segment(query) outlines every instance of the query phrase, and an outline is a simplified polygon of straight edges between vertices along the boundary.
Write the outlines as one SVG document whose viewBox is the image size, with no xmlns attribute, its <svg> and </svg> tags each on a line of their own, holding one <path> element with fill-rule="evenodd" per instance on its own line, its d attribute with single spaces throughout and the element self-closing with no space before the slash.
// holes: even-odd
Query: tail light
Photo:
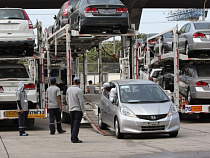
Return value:
<svg viewBox="0 0 210 158">
<path fill-rule="evenodd" d="M 86 10 L 83 12 L 88 13 L 98 13 L 98 10 L 95 8 L 92 7 L 88 7 L 84 9 Z"/>
<path fill-rule="evenodd" d="M 66 4 L 65 8 L 63 12 L 64 17 L 66 15 L 68 15 L 68 12 L 69 0 Z"/>
<path fill-rule="evenodd" d="M 36 85 L 35 87 L 35 84 L 26 84 L 25 87 L 26 90 L 30 90 L 35 89 Z"/>
<path fill-rule="evenodd" d="M 3 86 L 0 86 L 0 92 L 3 91 L 4 91 Z"/>
<path fill-rule="evenodd" d="M 205 82 L 199 81 L 197 82 L 196 83 L 196 87 L 204 87 L 209 85 Z"/>
<path fill-rule="evenodd" d="M 193 36 L 195 38 L 206 38 L 206 35 L 202 33 L 194 33 Z"/>
<path fill-rule="evenodd" d="M 153 81 L 153 77 L 150 77 L 150 80 Z"/>
<path fill-rule="evenodd" d="M 25 15 L 28 21 L 29 27 L 29 29 L 33 29 L 33 25 L 28 15 L 24 9 L 24 11 Z"/>
<path fill-rule="evenodd" d="M 128 9 L 124 7 L 122 8 L 118 8 L 116 12 L 119 13 L 127 13 L 128 11 Z"/>
</svg>

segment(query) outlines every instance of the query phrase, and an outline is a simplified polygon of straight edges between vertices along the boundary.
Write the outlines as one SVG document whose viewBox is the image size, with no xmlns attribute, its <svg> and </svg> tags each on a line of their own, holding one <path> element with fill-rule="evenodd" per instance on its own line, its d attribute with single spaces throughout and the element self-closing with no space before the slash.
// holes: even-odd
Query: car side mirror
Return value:
<svg viewBox="0 0 210 158">
<path fill-rule="evenodd" d="M 55 21 L 57 18 L 57 16 L 55 14 L 54 17 Z"/>
<path fill-rule="evenodd" d="M 170 96 L 168 96 L 171 102 L 172 98 L 171 96 Z"/>
</svg>

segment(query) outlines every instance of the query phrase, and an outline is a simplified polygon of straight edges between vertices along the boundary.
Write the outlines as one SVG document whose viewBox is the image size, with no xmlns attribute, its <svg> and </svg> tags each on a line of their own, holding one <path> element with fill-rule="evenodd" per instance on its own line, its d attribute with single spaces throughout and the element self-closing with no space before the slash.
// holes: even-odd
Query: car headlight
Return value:
<svg viewBox="0 0 210 158">
<path fill-rule="evenodd" d="M 175 105 L 171 105 L 168 115 L 169 116 L 173 115 L 177 113 L 177 107 L 176 109 Z"/>
<path fill-rule="evenodd" d="M 131 110 L 126 107 L 122 106 L 124 107 L 121 107 L 120 112 L 121 110 L 121 114 L 127 116 L 132 117 L 136 117 L 136 116 Z"/>
</svg>

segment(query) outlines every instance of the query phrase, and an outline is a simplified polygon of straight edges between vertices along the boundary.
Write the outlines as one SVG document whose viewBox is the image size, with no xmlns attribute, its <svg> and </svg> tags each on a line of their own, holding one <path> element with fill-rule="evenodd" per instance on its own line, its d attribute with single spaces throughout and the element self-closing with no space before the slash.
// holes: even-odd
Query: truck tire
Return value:
<svg viewBox="0 0 210 158">
<path fill-rule="evenodd" d="M 62 124 L 63 123 L 70 123 L 71 122 L 70 119 L 70 114 L 65 112 L 62 112 L 61 117 Z"/>
<path fill-rule="evenodd" d="M 35 119 L 33 118 L 31 118 L 27 120 L 27 126 L 33 126 L 35 122 Z"/>
</svg>

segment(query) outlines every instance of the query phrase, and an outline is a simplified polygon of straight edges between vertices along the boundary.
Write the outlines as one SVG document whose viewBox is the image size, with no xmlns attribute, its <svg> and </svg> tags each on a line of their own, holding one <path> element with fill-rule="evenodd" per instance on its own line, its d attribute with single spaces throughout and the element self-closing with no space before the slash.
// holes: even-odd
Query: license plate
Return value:
<svg viewBox="0 0 210 158">
<path fill-rule="evenodd" d="M 202 111 L 202 106 L 192 106 L 191 109 L 192 112 L 195 112 Z"/>
<path fill-rule="evenodd" d="M 143 124 L 145 126 L 155 126 L 159 125 L 159 122 L 148 122 Z"/>
<path fill-rule="evenodd" d="M 6 117 L 18 117 L 18 112 L 16 111 L 6 111 Z"/>
<path fill-rule="evenodd" d="M 33 110 L 29 110 L 28 117 L 29 118 L 45 118 L 46 117 L 45 112 L 45 110 L 43 109 L 31 109 Z M 6 111 L 6 117 L 18 117 L 18 112 L 16 111 Z"/>
<path fill-rule="evenodd" d="M 115 14 L 115 11 L 117 10 L 113 9 L 99 9 L 99 13 L 102 14 Z"/>
</svg>

